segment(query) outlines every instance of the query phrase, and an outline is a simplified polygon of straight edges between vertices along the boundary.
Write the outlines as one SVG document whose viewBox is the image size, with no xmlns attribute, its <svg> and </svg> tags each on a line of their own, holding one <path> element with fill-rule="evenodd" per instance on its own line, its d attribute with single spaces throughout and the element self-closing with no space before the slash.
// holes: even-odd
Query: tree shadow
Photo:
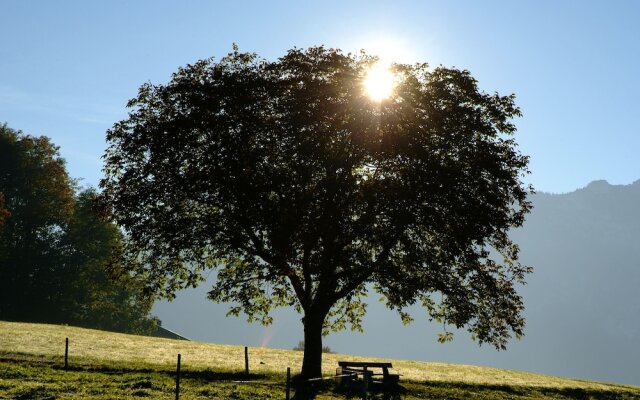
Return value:
<svg viewBox="0 0 640 400">
<path fill-rule="evenodd" d="M 568 399 L 575 400 L 588 400 L 596 398 L 600 400 L 624 400 L 633 398 L 623 392 L 614 392 L 605 390 L 574 388 L 560 388 L 556 389 L 552 388 L 544 388 L 539 391 L 546 395 L 556 397 L 561 396 Z"/>
<path fill-rule="evenodd" d="M 243 372 L 216 371 L 214 370 L 196 370 L 182 369 L 180 373 L 181 378 L 207 382 L 225 381 L 232 382 L 236 382 L 253 381 L 265 379 L 268 375 L 251 373 L 247 375 Z M 65 369 L 64 366 L 57 365 L 53 365 L 52 369 L 80 372 L 80 371 L 95 372 L 110 375 L 117 375 L 141 373 L 155 373 L 173 377 L 176 375 L 176 370 L 170 369 L 157 369 L 144 367 L 142 368 L 130 368 L 119 366 L 87 365 L 72 365 Z"/>
<path fill-rule="evenodd" d="M 295 390 L 292 400 L 314 400 L 319 394 L 330 392 L 339 396 L 343 396 L 347 399 L 358 399 L 365 398 L 365 392 L 361 387 L 360 389 L 346 386 L 331 380 L 327 380 L 312 382 L 304 381 L 297 377 L 292 380 L 292 385 Z M 367 400 L 401 400 L 402 396 L 407 393 L 407 389 L 399 385 L 392 388 L 384 388 L 381 386 L 370 387 L 366 394 Z"/>
<path fill-rule="evenodd" d="M 399 400 L 409 391 L 404 387 L 399 385 L 393 388 L 372 388 L 368 390 L 366 398 L 369 400 Z M 333 389 L 333 393 L 343 396 L 348 399 L 355 399 L 364 398 L 364 390 L 355 389 L 339 385 L 335 385 L 337 386 Z"/>
<path fill-rule="evenodd" d="M 238 381 L 236 382 L 261 380 L 267 377 L 267 375 L 250 373 L 248 376 L 243 372 L 232 372 L 208 370 L 194 371 L 184 370 L 186 371 L 181 371 L 181 377 L 189 379 L 198 380 L 206 382 L 225 381 Z M 175 371 L 167 372 L 168 374 L 175 375 Z"/>
<path fill-rule="evenodd" d="M 590 400 L 594 399 L 603 400 L 630 400 L 634 395 L 624 391 L 616 391 L 597 389 L 533 387 L 504 385 L 498 384 L 476 384 L 457 382 L 427 381 L 417 383 L 420 387 L 412 388 L 412 392 L 419 392 L 424 396 L 435 399 L 454 399 L 471 398 L 471 396 L 475 396 L 479 398 L 499 397 L 501 393 L 504 398 L 526 398 L 539 397 L 569 400 Z"/>
<path fill-rule="evenodd" d="M 459 389 L 474 392 L 502 392 L 508 395 L 523 395 L 529 391 L 521 387 L 520 387 L 503 384 L 477 384 L 458 382 L 428 381 L 425 381 L 420 384 L 422 384 L 432 388 L 447 389 Z"/>
</svg>

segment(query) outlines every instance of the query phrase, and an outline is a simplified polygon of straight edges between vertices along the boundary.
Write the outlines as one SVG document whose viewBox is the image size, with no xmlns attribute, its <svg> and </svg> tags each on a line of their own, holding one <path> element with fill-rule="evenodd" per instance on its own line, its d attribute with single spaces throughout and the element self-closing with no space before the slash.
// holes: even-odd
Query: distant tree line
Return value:
<svg viewBox="0 0 640 400">
<path fill-rule="evenodd" d="M 291 348 L 296 351 L 304 351 L 305 345 L 305 344 L 304 340 L 300 340 L 297 345 L 295 347 Z M 322 353 L 330 353 L 328 354 L 334 353 L 330 347 L 326 345 L 323 345 L 322 348 Z"/>
<path fill-rule="evenodd" d="M 140 284 L 126 274 L 114 273 L 123 267 L 111 259 L 122 248 L 123 236 L 116 226 L 100 218 L 94 210 L 95 190 L 90 188 L 80 190 L 76 182 L 70 178 L 58 148 L 46 137 L 37 137 L 26 135 L 3 124 L 0 128 L 0 320 L 58 323 L 132 333 L 148 333 L 157 327 L 158 320 L 149 315 L 152 302 L 141 295 Z"/>
</svg>

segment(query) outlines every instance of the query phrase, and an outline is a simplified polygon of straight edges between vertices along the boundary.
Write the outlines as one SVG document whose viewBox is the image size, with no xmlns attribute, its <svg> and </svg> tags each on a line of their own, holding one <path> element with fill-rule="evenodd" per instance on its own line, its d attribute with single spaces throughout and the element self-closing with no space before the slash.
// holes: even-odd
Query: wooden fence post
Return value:
<svg viewBox="0 0 640 400">
<path fill-rule="evenodd" d="M 68 369 L 68 354 L 69 342 L 69 338 L 67 337 L 65 341 L 65 351 L 64 364 L 64 368 L 65 370 Z"/>
<path fill-rule="evenodd" d="M 287 367 L 286 386 L 286 400 L 290 400 L 290 385 L 291 381 L 290 372 L 290 367 Z"/>
<path fill-rule="evenodd" d="M 181 354 L 178 354 L 177 359 L 176 381 L 176 383 L 175 400 L 179 400 L 180 383 L 180 379 L 181 359 Z"/>
<path fill-rule="evenodd" d="M 245 358 L 245 376 L 248 377 L 249 375 L 249 361 L 248 348 L 246 345 L 244 350 Z"/>
<path fill-rule="evenodd" d="M 364 386 L 364 400 L 366 400 L 368 399 L 369 379 L 368 370 L 366 366 L 363 368 Z"/>
</svg>

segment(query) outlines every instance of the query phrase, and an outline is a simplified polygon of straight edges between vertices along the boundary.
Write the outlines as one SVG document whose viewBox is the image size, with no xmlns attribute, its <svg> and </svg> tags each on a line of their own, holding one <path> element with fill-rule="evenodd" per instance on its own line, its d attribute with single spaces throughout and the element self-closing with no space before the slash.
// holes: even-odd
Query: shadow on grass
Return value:
<svg viewBox="0 0 640 400">
<path fill-rule="evenodd" d="M 16 400 L 31 400 L 35 399 L 42 400 L 55 400 L 55 396 L 52 396 L 48 394 L 45 388 L 39 387 L 34 388 L 29 388 L 22 391 L 17 394 L 13 399 Z"/>
<path fill-rule="evenodd" d="M 330 393 L 349 399 L 360 399 L 364 397 L 364 390 L 352 388 L 340 384 L 338 380 L 327 379 L 310 382 L 302 379 L 300 375 L 295 375 L 292 380 L 292 389 L 294 393 L 292 400 L 312 400 L 320 395 Z M 369 388 L 366 398 L 370 400 L 400 400 L 407 392 L 406 388 L 399 385 L 394 388 L 388 388 L 384 389 L 380 386 L 374 386 Z"/>
<path fill-rule="evenodd" d="M 511 399 L 539 397 L 569 400 L 629 400 L 637 398 L 637 394 L 622 390 L 618 391 L 593 389 L 573 388 L 530 387 L 493 384 L 471 384 L 459 382 L 425 381 L 427 382 L 411 383 L 409 392 L 425 394 L 431 399 L 465 399 L 469 396 L 479 399 L 505 398 Z M 503 394 L 498 398 L 496 394 Z"/>
<path fill-rule="evenodd" d="M 408 391 L 404 386 L 397 386 L 396 388 L 384 390 L 375 389 L 367 391 L 367 399 L 372 400 L 401 400 Z M 347 399 L 358 399 L 363 398 L 364 392 L 361 390 L 354 390 L 337 384 L 333 392 L 334 393 L 343 396 Z"/>
<path fill-rule="evenodd" d="M 634 394 L 622 392 L 616 392 L 601 390 L 587 390 L 579 388 L 563 388 L 553 389 L 543 388 L 539 391 L 545 395 L 556 396 L 562 396 L 565 398 L 573 400 L 589 400 L 593 399 L 604 400 L 625 400 L 638 399 L 637 394 Z"/>
<path fill-rule="evenodd" d="M 243 372 L 215 371 L 213 370 L 190 370 L 185 368 L 180 371 L 181 379 L 186 379 L 204 382 L 220 382 L 224 381 L 241 382 L 249 381 L 264 380 L 268 376 L 263 374 L 251 374 L 247 375 Z M 109 375 L 113 374 L 117 375 L 143 373 L 155 373 L 172 377 L 176 377 L 176 370 L 172 369 L 160 368 L 155 369 L 151 368 L 129 368 L 118 366 L 109 366 L 88 365 L 84 366 L 76 366 L 70 367 L 66 370 L 73 371 L 77 371 L 96 372 Z M 53 366 L 54 369 L 64 370 L 63 366 Z"/>
<path fill-rule="evenodd" d="M 516 386 L 497 384 L 475 384 L 459 382 L 425 381 L 419 382 L 402 382 L 401 392 L 389 393 L 373 392 L 367 398 L 372 399 L 385 399 L 392 400 L 401 399 L 408 395 L 435 400 L 465 400 L 471 398 L 478 400 L 550 398 L 568 400 L 630 400 L 639 398 L 637 391 L 620 388 L 608 390 L 593 388 L 559 388 Z M 181 378 L 202 383 L 226 382 L 284 386 L 284 376 L 277 374 L 252 374 L 245 376 L 244 371 L 192 370 L 187 367 L 181 371 Z M 71 364 L 66 371 L 73 372 L 91 372 L 112 375 L 159 374 L 171 379 L 175 378 L 176 370 L 167 364 L 157 366 L 145 364 L 127 365 L 123 363 L 105 364 L 90 360 L 83 360 Z M 0 362 L 15 364 L 17 368 L 6 368 L 2 371 L 5 379 L 21 379 L 30 375 L 29 369 L 23 369 L 18 366 L 39 368 L 43 366 L 58 371 L 64 371 L 63 363 L 59 358 L 26 354 L 5 354 L 0 351 Z M 332 381 L 322 381 L 305 388 L 300 386 L 295 376 L 292 389 L 296 399 L 315 399 L 319 394 L 332 392 L 336 395 L 354 399 L 361 398 L 363 393 L 342 388 Z M 124 383 L 126 389 L 139 392 L 139 396 L 156 387 L 149 378 L 136 377 L 133 381 Z M 46 398 L 47 392 L 43 387 L 25 389 L 14 394 L 18 398 Z"/>
<path fill-rule="evenodd" d="M 176 370 L 172 368 L 170 369 L 165 366 L 159 366 L 155 368 L 150 366 L 128 366 L 120 364 L 108 365 L 93 363 L 89 361 L 84 361 L 77 363 L 72 363 L 66 368 L 59 360 L 55 360 L 48 357 L 33 355 L 19 355 L 13 354 L 12 357 L 4 357 L 0 356 L 0 362 L 6 362 L 19 365 L 34 366 L 41 366 L 45 365 L 54 370 L 74 372 L 93 372 L 110 375 L 136 374 L 140 373 L 144 374 L 155 373 L 174 377 L 176 374 Z M 232 372 L 228 371 L 202 370 L 191 370 L 183 366 L 181 373 L 181 377 L 185 379 L 191 379 L 205 382 L 226 381 L 242 382 L 249 381 L 264 380 L 269 375 L 252 373 L 246 376 L 244 371 Z"/>
<path fill-rule="evenodd" d="M 185 370 L 181 372 L 181 377 L 196 380 L 208 382 L 221 381 L 233 381 L 237 382 L 261 380 L 267 378 L 267 375 L 261 374 L 251 374 L 247 375 L 243 372 L 235 372 L 221 371 L 205 370 L 193 371 Z M 175 371 L 168 372 L 162 371 L 173 376 L 175 375 Z"/>
<path fill-rule="evenodd" d="M 494 384 L 472 384 L 460 382 L 427 381 L 419 383 L 422 386 L 443 389 L 456 389 L 474 392 L 501 392 L 512 395 L 526 395 L 530 392 L 530 388 L 519 387 L 517 386 Z"/>
</svg>

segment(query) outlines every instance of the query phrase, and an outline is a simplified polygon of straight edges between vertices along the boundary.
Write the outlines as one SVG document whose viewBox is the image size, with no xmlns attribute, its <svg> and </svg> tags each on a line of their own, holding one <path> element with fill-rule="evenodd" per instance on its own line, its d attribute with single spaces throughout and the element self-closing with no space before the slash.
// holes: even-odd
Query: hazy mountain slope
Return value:
<svg viewBox="0 0 640 400">
<path fill-rule="evenodd" d="M 640 335 L 640 245 L 638 241 L 640 234 L 640 180 L 629 186 L 613 186 L 598 180 L 583 189 L 564 195 L 539 194 L 534 197 L 535 209 L 524 228 L 514 234 L 522 249 L 522 258 L 536 268 L 525 290 L 528 320 L 527 338 L 524 342 L 538 370 L 571 375 L 640 383 L 640 349 L 637 345 Z"/>
<path fill-rule="evenodd" d="M 488 347 L 478 348 L 463 332 L 457 333 L 455 342 L 443 345 L 435 343 L 435 336 L 441 327 L 430 324 L 416 311 L 416 322 L 406 327 L 401 324 L 396 316 L 374 300 L 365 321 L 365 333 L 342 332 L 328 337 L 325 343 L 340 352 L 377 356 L 487 365 L 592 379 L 640 384 L 640 260 L 640 181 L 624 186 L 614 186 L 602 181 L 596 181 L 584 188 L 568 194 L 554 195 L 541 193 L 532 197 L 535 207 L 524 227 L 512 233 L 522 249 L 522 260 L 536 268 L 521 291 L 525 297 L 527 322 L 526 335 L 521 341 L 513 341 L 507 352 L 498 352 Z M 224 317 L 227 307 L 210 303 L 205 298 L 207 287 L 181 293 L 174 303 L 158 303 L 154 310 L 167 327 L 194 339 L 217 342 L 256 345 L 266 342 L 269 346 L 291 348 L 303 336 L 298 316 L 289 310 L 278 311 L 274 326 L 265 330 L 260 326 L 244 324 L 244 320 Z"/>
</svg>

